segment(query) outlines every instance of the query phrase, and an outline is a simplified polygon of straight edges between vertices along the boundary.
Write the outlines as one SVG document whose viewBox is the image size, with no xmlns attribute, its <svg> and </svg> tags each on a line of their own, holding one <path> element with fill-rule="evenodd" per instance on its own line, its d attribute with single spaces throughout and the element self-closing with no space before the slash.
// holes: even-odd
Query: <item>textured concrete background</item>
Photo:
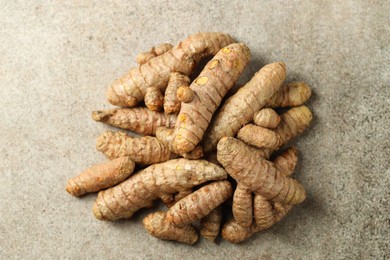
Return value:
<svg viewBox="0 0 390 260">
<path fill-rule="evenodd" d="M 177 259 L 204 258 L 221 259 L 225 257 L 263 259 L 390 259 L 389 248 L 389 179 L 390 78 L 390 1 L 369 0 L 359 1 L 221 1 L 217 3 L 194 1 L 155 1 L 155 5 L 147 1 L 2 1 L 0 11 L 0 94 L 1 98 L 0 145 L 0 257 L 45 259 L 52 258 L 143 258 L 150 259 L 164 256 Z M 90 114 L 92 110 L 110 107 L 105 100 L 105 87 L 133 66 L 136 54 L 160 42 L 176 42 L 197 31 L 223 31 L 248 44 L 252 51 L 253 59 L 242 80 L 246 80 L 264 64 L 275 61 L 286 61 L 288 69 L 288 80 L 305 80 L 313 87 L 314 95 L 309 104 L 316 116 L 311 128 L 298 142 L 301 158 L 297 177 L 308 190 L 308 199 L 301 205 L 294 208 L 288 217 L 270 229 L 253 237 L 244 244 L 234 245 L 225 242 L 215 245 L 203 240 L 193 247 L 158 240 L 148 235 L 140 223 L 145 211 L 131 220 L 113 223 L 99 222 L 92 216 L 91 209 L 95 194 L 78 199 L 70 197 L 64 190 L 66 180 L 90 164 L 104 160 L 104 156 L 95 151 L 95 138 L 108 127 L 91 121 Z"/>
</svg>

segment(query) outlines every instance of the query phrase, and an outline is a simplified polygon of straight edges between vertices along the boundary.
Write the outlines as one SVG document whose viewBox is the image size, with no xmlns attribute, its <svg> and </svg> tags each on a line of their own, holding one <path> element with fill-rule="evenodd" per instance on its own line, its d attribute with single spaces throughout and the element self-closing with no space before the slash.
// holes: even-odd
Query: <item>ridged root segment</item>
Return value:
<svg viewBox="0 0 390 260">
<path fill-rule="evenodd" d="M 156 129 L 161 126 L 171 128 L 175 126 L 176 119 L 176 115 L 167 115 L 159 112 L 151 111 L 146 108 L 133 108 L 131 109 L 121 108 L 102 111 L 93 111 L 92 116 L 93 120 L 111 125 L 120 128 L 132 131 L 139 134 L 144 135 L 155 135 Z"/>
<path fill-rule="evenodd" d="M 303 104 L 310 98 L 312 93 L 310 87 L 304 82 L 292 82 L 285 85 L 276 93 L 269 99 L 265 105 L 266 107 L 270 107 L 274 108 L 279 107 L 292 107 L 299 106 Z"/>
<path fill-rule="evenodd" d="M 276 135 L 280 137 L 281 146 L 284 145 L 294 138 L 300 134 L 309 126 L 313 116 L 309 109 L 305 106 L 298 107 L 294 107 L 290 109 L 286 112 L 281 115 L 281 121 L 275 130 Z M 264 158 L 268 159 L 274 150 L 272 149 L 259 149 L 260 152 L 264 154 Z"/>
<path fill-rule="evenodd" d="M 157 46 L 151 48 L 151 50 L 147 52 L 143 52 L 137 55 L 136 59 L 138 64 L 143 64 L 147 62 L 151 59 L 162 54 L 167 52 L 168 51 L 173 48 L 173 45 L 172 45 L 168 43 L 164 43 Z"/>
<path fill-rule="evenodd" d="M 232 177 L 241 185 L 245 186 L 249 190 L 255 193 L 263 196 L 267 199 L 287 204 L 299 204 L 305 199 L 306 195 L 305 191 L 302 185 L 295 180 L 284 175 L 280 169 L 271 162 L 251 152 L 250 147 L 235 138 L 229 137 L 223 137 L 218 144 L 218 160 L 223 166 L 229 174 Z"/>
<path fill-rule="evenodd" d="M 156 131 L 156 138 L 165 145 L 165 146 L 170 147 L 173 139 L 173 135 L 174 129 L 165 127 L 158 127 Z"/>
<path fill-rule="evenodd" d="M 145 104 L 146 106 L 149 110 L 158 112 L 162 110 L 163 105 L 164 101 L 164 97 L 160 89 L 159 89 L 155 87 L 148 87 L 145 94 Z"/>
<path fill-rule="evenodd" d="M 169 81 L 165 92 L 164 101 L 164 112 L 167 114 L 178 114 L 180 110 L 181 104 L 181 103 L 177 96 L 177 91 L 179 87 L 188 87 L 190 83 L 190 79 L 186 76 L 182 74 L 176 72 L 172 73 L 171 73 Z"/>
<path fill-rule="evenodd" d="M 275 217 L 273 210 L 273 207 L 271 202 L 262 196 L 260 195 L 255 195 L 254 198 L 254 214 L 255 222 L 257 227 L 260 228 L 260 227 L 264 229 L 268 228 L 273 225 Z"/>
<path fill-rule="evenodd" d="M 187 196 L 178 202 L 169 209 L 167 213 L 167 220 L 174 224 L 179 226 L 189 224 L 201 219 L 206 216 L 214 209 L 220 205 L 232 195 L 232 189 L 231 184 L 227 181 L 217 181 L 209 184 L 199 189 L 193 193 Z"/>
<path fill-rule="evenodd" d="M 155 164 L 144 169 L 135 174 L 128 179 L 118 185 L 103 191 L 99 192 L 93 208 L 94 215 L 101 220 L 115 220 L 123 218 L 130 218 L 135 212 L 141 208 L 152 206 L 153 200 L 155 200 L 164 194 L 173 194 L 181 191 L 190 189 L 193 187 L 212 180 L 222 180 L 227 178 L 227 173 L 222 168 L 204 160 L 198 160 L 176 159 L 159 164 Z"/>
<path fill-rule="evenodd" d="M 254 213 L 255 221 L 252 225 L 248 227 L 244 227 L 240 225 L 233 219 L 229 220 L 222 228 L 222 238 L 232 243 L 239 243 L 245 240 L 251 236 L 255 233 L 261 231 L 270 227 L 279 221 L 288 213 L 292 206 L 279 203 L 273 203 L 265 199 L 260 195 L 255 195 L 254 206 Z"/>
<path fill-rule="evenodd" d="M 250 197 L 250 204 L 241 201 L 239 196 L 236 195 L 237 190 L 239 195 L 242 186 L 238 184 L 233 200 L 233 212 L 234 220 L 229 221 L 224 227 L 222 232 L 225 239 L 233 243 L 239 243 L 246 239 L 255 233 L 268 228 L 275 224 L 285 216 L 292 207 L 291 205 L 274 202 L 258 194 L 255 195 L 252 203 L 252 193 Z M 274 164 L 281 170 L 285 176 L 289 176 L 292 174 L 298 159 L 296 148 L 289 148 L 280 155 L 274 160 Z M 240 211 L 241 215 L 236 213 L 234 208 L 237 203 L 243 210 Z M 241 220 L 246 218 L 251 219 L 251 225 Z M 255 222 L 252 222 L 252 218 L 254 218 Z M 247 207 L 243 207 L 242 205 L 247 205 Z"/>
<path fill-rule="evenodd" d="M 172 143 L 174 131 L 174 129 L 163 127 L 159 127 L 156 131 L 156 138 L 161 142 L 173 152 L 174 152 L 172 148 Z M 178 155 L 184 158 L 194 160 L 199 159 L 203 157 L 203 150 L 202 146 L 198 145 L 193 149 L 194 150 L 185 153 L 179 154 Z"/>
<path fill-rule="evenodd" d="M 159 127 L 156 131 L 156 138 L 161 142 L 167 147 L 169 147 L 170 152 L 174 152 L 172 148 L 172 143 L 174 130 L 171 128 L 163 127 Z M 203 157 L 203 147 L 199 145 L 197 145 L 193 150 L 185 153 L 180 154 L 176 154 L 184 158 L 188 159 L 195 160 L 199 159 Z"/>
<path fill-rule="evenodd" d="M 147 136 L 134 138 L 129 136 L 123 132 L 116 132 L 106 131 L 98 137 L 96 145 L 96 149 L 101 152 L 105 154 L 109 159 L 112 159 L 125 156 L 129 157 L 137 163 L 147 165 L 168 161 L 170 158 L 174 157 L 168 148 L 161 142 L 155 137 Z"/>
<path fill-rule="evenodd" d="M 312 114 L 307 106 L 300 106 L 299 107 L 295 107 L 288 110 L 288 111 L 281 115 L 281 122 L 275 130 L 276 134 L 280 136 L 283 144 L 287 143 L 289 141 L 293 138 L 302 133 L 309 125 L 312 120 Z"/>
<path fill-rule="evenodd" d="M 237 137 L 241 140 L 250 145 L 252 145 L 258 148 L 267 148 L 273 150 L 278 149 L 281 145 L 281 140 L 279 136 L 272 130 L 266 128 L 251 124 L 248 124 L 239 130 Z"/>
<path fill-rule="evenodd" d="M 238 224 L 232 219 L 225 223 L 225 224 L 222 229 L 222 238 L 232 243 L 239 243 L 245 240 L 253 234 L 252 227 L 253 226 L 245 227 L 241 226 Z"/>
<path fill-rule="evenodd" d="M 192 101 L 195 97 L 195 92 L 188 86 L 182 86 L 178 88 L 177 93 L 177 97 L 180 102 L 188 103 Z"/>
<path fill-rule="evenodd" d="M 185 75 L 190 75 L 194 70 L 196 64 L 204 57 L 216 54 L 220 49 L 232 43 L 233 39 L 228 34 L 208 32 L 209 33 L 200 33 L 192 35 L 188 38 L 166 52 L 150 59 L 145 63 L 133 68 L 126 74 L 122 77 L 114 82 L 107 90 L 107 97 L 109 102 L 114 105 L 121 106 L 127 106 L 131 107 L 135 106 L 144 99 L 145 94 L 147 87 L 156 87 L 164 91 L 168 83 L 169 77 L 172 72 L 179 72 Z"/>
<path fill-rule="evenodd" d="M 200 234 L 205 238 L 210 241 L 215 241 L 215 240 L 218 235 L 220 231 L 222 219 L 222 210 L 221 206 L 220 206 L 211 211 L 210 214 L 203 218 L 202 219 L 200 225 Z"/>
<path fill-rule="evenodd" d="M 175 241 L 191 245 L 197 242 L 199 236 L 197 230 L 191 224 L 179 227 L 167 221 L 165 216 L 166 216 L 164 212 L 156 212 L 149 215 L 143 219 L 143 224 L 146 230 L 153 236 L 162 239 Z"/>
<path fill-rule="evenodd" d="M 204 154 L 203 151 L 203 147 L 201 145 L 197 145 L 194 149 L 188 152 L 184 153 L 179 156 L 182 156 L 184 158 L 194 160 L 202 158 Z"/>
<path fill-rule="evenodd" d="M 243 71 L 250 58 L 250 52 L 245 44 L 232 44 L 220 50 L 206 66 L 200 74 L 198 78 L 193 81 L 189 88 L 196 94 L 190 102 L 182 102 L 181 108 L 175 128 L 174 137 L 172 145 L 175 152 L 182 153 L 193 150 L 200 142 L 209 124 L 213 114 L 226 94 L 232 87 Z"/>
<path fill-rule="evenodd" d="M 260 195 L 255 195 L 254 202 L 254 211 L 255 227 L 253 227 L 253 231 L 258 231 L 266 229 L 270 227 L 283 218 L 293 206 L 289 205 L 280 203 L 274 203 L 266 199 Z"/>
<path fill-rule="evenodd" d="M 286 71 L 285 64 L 281 62 L 265 65 L 260 71 L 256 73 L 252 79 L 241 88 L 231 97 L 226 101 L 219 112 L 212 121 L 203 142 L 204 150 L 208 152 L 216 149 L 219 140 L 224 136 L 231 137 L 235 135 L 242 126 L 252 121 L 254 114 L 260 110 L 274 93 L 279 90 L 286 76 Z"/>
<path fill-rule="evenodd" d="M 160 198 L 167 207 L 169 208 L 171 207 L 179 201 L 190 194 L 194 192 L 193 191 L 192 189 L 188 189 L 186 190 L 182 190 L 174 194 L 164 194 L 160 195 Z"/>
<path fill-rule="evenodd" d="M 87 169 L 77 176 L 69 180 L 68 180 L 66 188 L 67 192 L 74 196 L 80 196 L 86 193 L 94 192 L 110 187 L 119 183 L 127 178 L 133 172 L 135 165 L 133 161 L 128 157 L 122 157 L 117 159 L 103 163 L 94 165 Z"/>
<path fill-rule="evenodd" d="M 236 189 L 234 193 L 232 209 L 234 218 L 239 225 L 246 227 L 250 226 L 252 224 L 253 216 L 253 197 L 252 192 L 248 190 L 245 186 L 238 184 Z"/>
<path fill-rule="evenodd" d="M 254 115 L 253 122 L 258 126 L 266 128 L 276 128 L 280 122 L 281 120 L 280 116 L 272 109 L 270 108 L 266 108 L 262 109 Z"/>
<path fill-rule="evenodd" d="M 297 164 L 298 160 L 298 152 L 295 147 L 290 147 L 292 148 L 289 148 L 280 155 L 275 158 L 274 163 L 282 172 L 284 175 L 288 177 L 292 175 Z"/>
</svg>

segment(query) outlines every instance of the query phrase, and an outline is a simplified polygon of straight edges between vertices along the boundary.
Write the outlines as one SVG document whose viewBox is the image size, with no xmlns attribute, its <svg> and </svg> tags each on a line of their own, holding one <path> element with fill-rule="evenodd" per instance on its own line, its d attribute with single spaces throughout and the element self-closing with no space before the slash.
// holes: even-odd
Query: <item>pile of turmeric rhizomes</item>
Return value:
<svg viewBox="0 0 390 260">
<path fill-rule="evenodd" d="M 312 95 L 309 86 L 301 81 L 283 84 L 286 76 L 286 65 L 282 62 L 271 63 L 263 67 L 243 86 L 222 103 L 223 99 L 243 72 L 250 59 L 250 51 L 244 43 L 235 43 L 231 36 L 223 33 L 196 33 L 175 46 L 163 44 L 137 56 L 138 65 L 108 87 L 107 97 L 110 104 L 121 107 L 103 111 L 93 111 L 92 118 L 96 121 L 101 122 L 139 134 L 142 137 L 133 137 L 122 131 L 118 132 L 106 131 L 98 138 L 96 148 L 107 156 L 109 160 L 91 167 L 67 182 L 66 190 L 76 197 L 86 193 L 99 191 L 92 211 L 98 220 L 128 219 L 141 208 L 150 208 L 155 200 L 160 199 L 169 208 L 165 212 L 159 211 L 146 216 L 142 222 L 149 233 L 158 238 L 193 244 L 199 239 L 199 234 L 213 242 L 221 231 L 222 238 L 233 243 L 239 243 L 255 233 L 268 228 L 283 218 L 293 206 L 302 202 L 306 196 L 304 187 L 291 176 L 298 161 L 297 150 L 293 147 L 274 153 L 307 128 L 313 118 L 310 110 L 302 104 Z M 208 57 L 212 59 L 202 68 L 198 68 L 201 61 Z M 232 212 L 230 219 L 222 215 L 227 212 Z M 195 71 L 202 69 L 198 76 L 194 76 Z M 141 169 L 133 174 L 134 168 Z"/>
</svg>

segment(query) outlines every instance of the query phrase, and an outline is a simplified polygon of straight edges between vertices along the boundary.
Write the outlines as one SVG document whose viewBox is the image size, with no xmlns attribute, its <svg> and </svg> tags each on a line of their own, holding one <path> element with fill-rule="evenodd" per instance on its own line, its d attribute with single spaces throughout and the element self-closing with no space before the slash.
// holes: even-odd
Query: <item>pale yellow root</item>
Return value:
<svg viewBox="0 0 390 260">
<path fill-rule="evenodd" d="M 170 50 L 174 47 L 172 44 L 168 43 L 164 43 L 159 45 L 155 47 L 154 46 L 154 51 L 152 47 L 152 51 L 153 50 L 156 55 L 157 56 L 158 56 L 165 53 Z"/>
<path fill-rule="evenodd" d="M 157 46 L 151 48 L 151 50 L 147 52 L 143 52 L 138 55 L 137 55 L 136 59 L 138 64 L 143 64 L 147 62 L 153 58 L 160 55 L 165 53 L 174 47 L 172 45 L 168 43 L 164 43 Z"/>
<path fill-rule="evenodd" d="M 144 101 L 146 106 L 149 110 L 158 112 L 162 111 L 162 109 L 164 101 L 164 97 L 162 93 L 161 94 L 161 90 L 155 87 L 150 87 L 146 89 L 145 98 L 145 100 Z"/>
<path fill-rule="evenodd" d="M 281 146 L 282 142 L 280 137 L 273 131 L 272 130 L 255 125 L 251 124 L 248 124 L 239 130 L 237 137 L 249 145 L 252 145 L 258 148 L 267 148 L 273 150 L 275 150 Z"/>
<path fill-rule="evenodd" d="M 279 107 L 293 107 L 302 105 L 310 98 L 312 93 L 310 87 L 304 82 L 292 82 L 285 85 L 276 93 L 269 99 L 265 105 L 265 107 L 270 107 L 274 108 Z"/>
<path fill-rule="evenodd" d="M 163 127 L 159 127 L 156 131 L 156 138 L 161 142 L 173 152 L 172 146 L 173 134 L 174 130 L 170 128 Z M 194 160 L 199 159 L 203 157 L 203 150 L 202 146 L 198 145 L 193 149 L 194 150 L 184 153 L 178 155 L 180 156 L 187 159 L 192 159 Z"/>
<path fill-rule="evenodd" d="M 98 191 L 115 185 L 126 179 L 133 172 L 135 165 L 133 161 L 128 157 L 121 157 L 114 160 L 99 164 L 94 165 L 87 169 L 77 176 L 73 178 L 68 180 L 66 188 L 67 192 L 74 196 L 80 196 L 86 193 Z"/>
<path fill-rule="evenodd" d="M 210 125 L 203 141 L 203 145 L 205 152 L 208 152 L 216 149 L 219 140 L 223 137 L 231 137 L 235 136 L 239 129 L 253 120 L 254 114 L 260 110 L 266 103 L 271 96 L 274 95 L 281 86 L 286 76 L 286 71 L 285 64 L 281 62 L 266 65 L 258 72 L 254 76 L 250 81 L 241 88 L 231 97 L 226 101 L 219 112 L 214 118 Z"/>
<path fill-rule="evenodd" d="M 141 65 L 147 62 L 153 58 L 157 56 L 158 55 L 156 55 L 150 51 L 148 52 L 143 52 L 137 55 L 136 60 L 139 65 Z"/>
<path fill-rule="evenodd" d="M 253 122 L 258 126 L 266 128 L 276 128 L 280 122 L 281 120 L 280 116 L 272 109 L 270 108 L 266 108 L 262 109 L 254 115 Z"/>
<path fill-rule="evenodd" d="M 200 234 L 205 238 L 210 241 L 214 242 L 220 231 L 222 219 L 222 210 L 221 206 L 220 206 L 211 211 L 210 214 L 203 218 L 202 219 L 200 225 Z"/>
<path fill-rule="evenodd" d="M 202 139 L 205 132 L 215 111 L 228 91 L 230 90 L 243 71 L 250 58 L 250 52 L 247 45 L 241 44 L 232 44 L 220 50 L 205 67 L 200 74 L 198 78 L 193 81 L 187 90 L 191 89 L 194 93 L 193 99 L 186 102 L 182 102 L 180 112 L 175 127 L 174 138 L 172 143 L 172 147 L 175 152 L 179 154 L 193 150 L 199 143 Z"/>
<path fill-rule="evenodd" d="M 113 109 L 102 111 L 93 111 L 92 116 L 93 120 L 111 125 L 120 128 L 132 131 L 139 134 L 144 135 L 155 135 L 155 132 L 158 127 L 163 126 L 170 128 L 174 127 L 176 120 L 176 115 L 165 115 L 167 114 L 151 111 L 146 108 L 139 107 L 130 109 L 122 108 Z"/>
<path fill-rule="evenodd" d="M 179 227 L 171 223 L 166 220 L 166 214 L 163 212 L 156 212 L 149 215 L 143 219 L 143 224 L 146 230 L 153 236 L 164 240 L 168 240 L 175 241 L 191 245 L 196 243 L 199 237 L 198 233 L 195 227 L 190 224 L 183 226 Z"/>
<path fill-rule="evenodd" d="M 177 97 L 180 102 L 188 103 L 192 101 L 195 97 L 195 92 L 188 86 L 180 86 L 177 91 Z"/>
<path fill-rule="evenodd" d="M 109 102 L 114 105 L 134 107 L 139 103 L 144 100 L 145 92 L 148 87 L 156 87 L 160 89 L 164 92 L 170 76 L 171 72 L 179 72 L 185 75 L 191 75 L 199 61 L 204 57 L 216 54 L 222 48 L 232 43 L 233 39 L 228 34 L 208 32 L 209 33 L 198 33 L 190 36 L 185 40 L 181 42 L 176 46 L 161 55 L 151 58 L 145 63 L 133 68 L 126 74 L 122 77 L 114 82 L 107 90 L 107 97 Z"/>
<path fill-rule="evenodd" d="M 155 137 L 147 136 L 134 138 L 130 136 L 123 132 L 116 132 L 106 131 L 98 137 L 96 145 L 96 149 L 106 155 L 110 159 L 126 156 L 130 157 L 134 161 L 139 164 L 146 165 L 163 162 L 176 157 L 166 146 Z"/>
<path fill-rule="evenodd" d="M 167 114 L 178 114 L 180 110 L 181 105 L 181 101 L 178 99 L 177 95 L 177 91 L 179 87 L 188 87 L 190 83 L 190 79 L 186 76 L 182 74 L 175 72 L 171 73 L 169 81 L 165 92 L 164 99 L 164 112 Z"/>
<path fill-rule="evenodd" d="M 210 212 L 232 196 L 232 189 L 231 184 L 227 181 L 216 181 L 204 186 L 191 194 L 185 197 L 172 206 L 167 212 L 166 217 L 167 221 L 179 226 L 189 224 L 199 220 L 211 213 Z"/>
<path fill-rule="evenodd" d="M 188 190 L 193 187 L 212 180 L 222 180 L 227 178 L 227 174 L 225 170 L 218 166 L 204 160 L 175 159 L 162 163 L 152 165 L 140 171 L 118 185 L 103 191 L 99 192 L 93 208 L 94 215 L 100 220 L 115 220 L 125 218 L 129 218 L 137 211 L 141 208 L 152 206 L 153 201 L 166 194 L 173 194 L 184 190 Z"/>
<path fill-rule="evenodd" d="M 156 138 L 165 145 L 165 146 L 170 147 L 173 139 L 173 135 L 174 129 L 165 127 L 160 127 L 156 129 Z"/>
<path fill-rule="evenodd" d="M 303 186 L 294 179 L 285 176 L 279 168 L 275 166 L 275 164 L 261 157 L 258 157 L 255 153 L 251 153 L 250 147 L 235 138 L 229 137 L 223 137 L 218 144 L 218 160 L 223 166 L 229 174 L 232 177 L 236 180 L 238 184 L 245 186 L 249 190 L 255 193 L 263 196 L 267 199 L 286 204 L 296 205 L 302 202 L 307 197 Z"/>
</svg>

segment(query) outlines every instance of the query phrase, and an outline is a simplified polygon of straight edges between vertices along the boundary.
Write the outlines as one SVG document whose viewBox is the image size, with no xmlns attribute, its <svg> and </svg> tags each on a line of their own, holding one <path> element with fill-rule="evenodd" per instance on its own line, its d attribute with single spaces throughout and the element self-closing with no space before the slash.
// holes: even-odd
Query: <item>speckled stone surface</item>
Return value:
<svg viewBox="0 0 390 260">
<path fill-rule="evenodd" d="M 170 1 L 100 1 L 1 1 L 0 11 L 0 115 L 0 259 L 7 259 L 94 259 L 160 259 L 164 257 L 172 259 L 225 259 L 230 258 L 255 259 L 390 259 L 389 237 L 390 133 L 390 2 L 385 0 L 305 1 Z M 95 149 L 95 138 L 108 127 L 90 120 L 91 110 L 110 107 L 105 99 L 105 88 L 116 78 L 135 65 L 135 54 L 161 42 L 176 42 L 197 31 L 223 31 L 248 44 L 251 49 L 253 58 L 241 81 L 248 80 L 261 66 L 274 61 L 286 61 L 289 80 L 304 80 L 311 85 L 314 95 L 308 104 L 315 116 L 312 126 L 297 142 L 300 153 L 300 162 L 296 176 L 307 189 L 308 199 L 301 205 L 295 207 L 285 219 L 270 229 L 256 235 L 241 245 L 233 245 L 223 241 L 216 245 L 204 240 L 192 247 L 158 240 L 146 233 L 141 223 L 145 210 L 131 220 L 112 223 L 97 221 L 92 214 L 91 209 L 95 194 L 78 199 L 70 196 L 65 192 L 66 180 L 87 166 L 105 159 Z"/>
</svg>

